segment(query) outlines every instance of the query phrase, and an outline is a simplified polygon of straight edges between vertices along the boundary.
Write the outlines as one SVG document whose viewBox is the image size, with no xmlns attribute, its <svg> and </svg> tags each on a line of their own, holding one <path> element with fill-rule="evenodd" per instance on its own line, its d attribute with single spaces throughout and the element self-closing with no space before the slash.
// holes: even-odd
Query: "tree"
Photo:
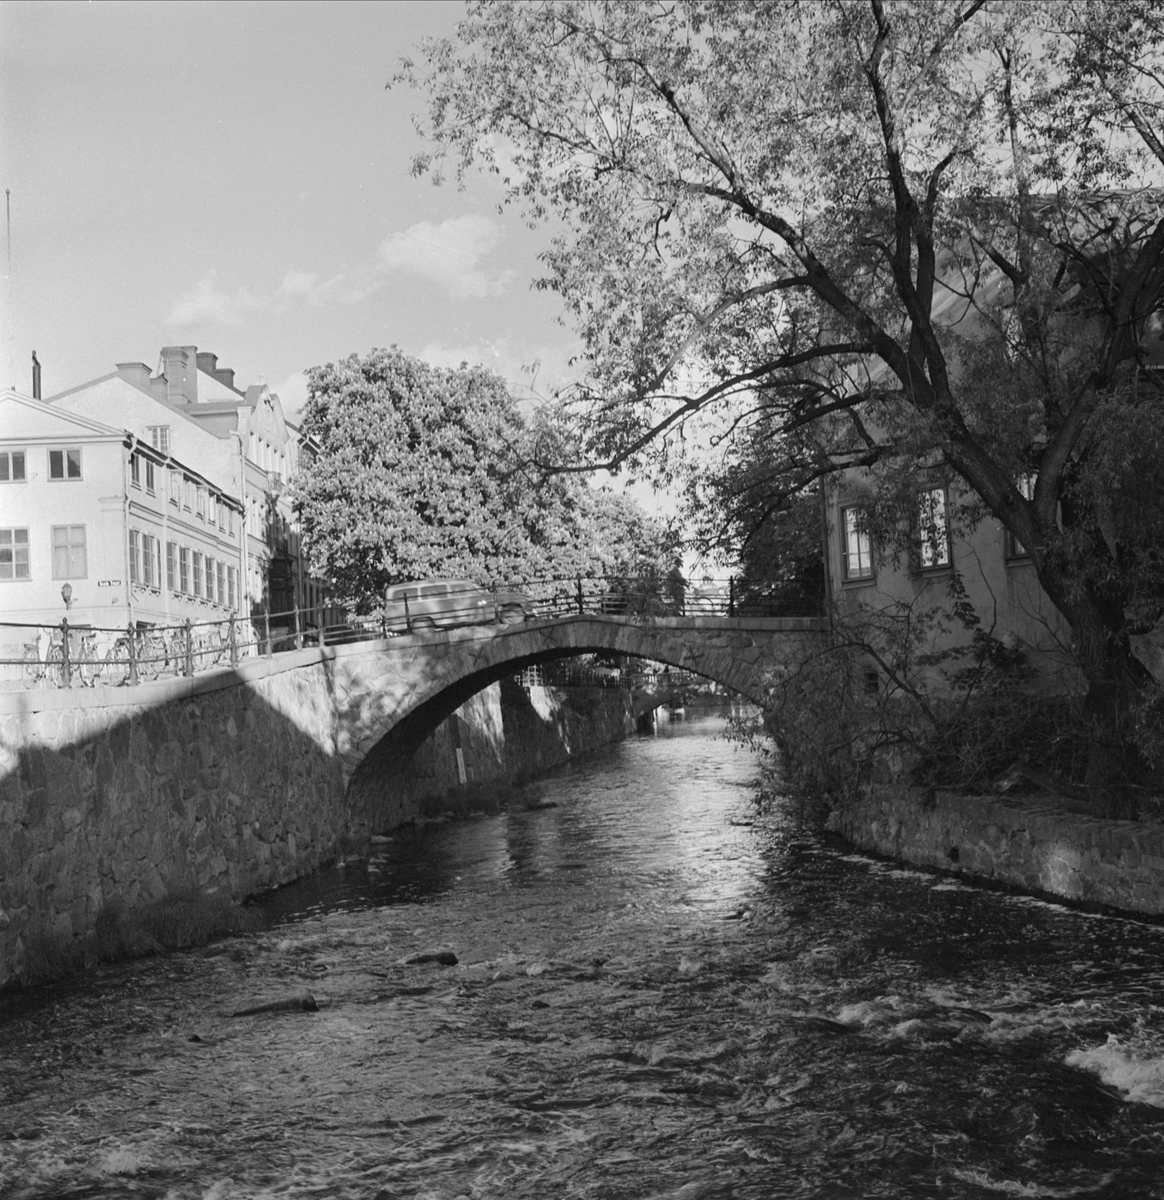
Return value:
<svg viewBox="0 0 1164 1200">
<path fill-rule="evenodd" d="M 1114 514 L 1123 497 L 1137 498 L 1132 469 L 1108 430 L 1159 428 L 1164 398 L 1148 384 L 1164 283 L 1164 228 L 1157 189 L 1164 165 L 1163 11 L 1150 0 L 1047 2 L 996 0 L 562 3 L 474 4 L 453 41 L 430 41 L 398 74 L 430 97 L 422 127 L 432 146 L 415 165 L 437 177 L 484 162 L 530 219 L 559 222 L 541 285 L 562 295 L 584 339 L 587 377 L 582 389 L 592 454 L 612 466 L 652 455 L 668 461 L 685 424 L 717 410 L 725 438 L 766 427 L 774 478 L 789 495 L 855 465 L 869 470 L 878 503 L 891 515 L 919 468 L 940 467 L 959 476 L 972 500 L 962 520 L 993 514 L 1029 551 L 1041 585 L 1068 625 L 1087 686 L 1088 786 L 1099 807 L 1117 803 L 1112 784 L 1142 777 L 1129 730 L 1154 685 L 1128 642 L 1158 619 L 1164 575 L 1141 522 Z M 1037 477 L 1029 500 L 1017 485 L 1025 472 Z"/>
<path fill-rule="evenodd" d="M 468 577 L 487 585 L 620 572 L 663 552 L 665 532 L 628 499 L 590 489 L 571 477 L 545 477 L 531 466 L 535 442 L 565 437 L 547 414 L 524 418 L 501 378 L 482 368 L 439 369 L 395 350 L 377 350 L 311 369 L 302 431 L 312 447 L 295 485 L 305 544 L 315 573 L 331 581 L 345 600 L 360 607 L 374 602 L 387 584 L 413 578 Z"/>
</svg>

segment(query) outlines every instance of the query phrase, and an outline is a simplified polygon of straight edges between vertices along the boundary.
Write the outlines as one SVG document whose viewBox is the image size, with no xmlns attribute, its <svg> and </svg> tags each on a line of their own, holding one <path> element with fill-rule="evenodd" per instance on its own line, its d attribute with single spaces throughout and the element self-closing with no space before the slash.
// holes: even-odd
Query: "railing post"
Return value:
<svg viewBox="0 0 1164 1200">
<path fill-rule="evenodd" d="M 406 627 L 406 632 L 411 632 L 411 618 L 407 594 L 405 593 L 403 597 L 405 613 Z"/>
<path fill-rule="evenodd" d="M 303 649 L 303 641 L 302 628 L 300 618 L 300 612 L 297 594 L 294 599 L 293 615 L 295 627 L 295 646 L 297 650 Z"/>
<path fill-rule="evenodd" d="M 188 677 L 192 676 L 194 672 L 193 659 L 192 624 L 191 620 L 188 616 L 185 620 L 183 629 L 184 639 L 184 665 L 183 674 Z"/>
<path fill-rule="evenodd" d="M 232 612 L 229 618 L 228 635 L 230 662 L 232 667 L 237 667 L 238 663 L 238 651 L 235 616 Z"/>
<path fill-rule="evenodd" d="M 321 604 L 317 608 L 318 630 L 318 643 L 321 648 L 326 645 L 326 632 L 324 620 L 325 612 L 325 607 Z"/>
<path fill-rule="evenodd" d="M 272 657 L 273 651 L 270 630 L 269 612 L 265 606 L 263 612 L 263 622 L 265 646 L 265 654 L 267 658 Z"/>
<path fill-rule="evenodd" d="M 71 668 L 69 638 L 69 631 L 67 618 L 62 618 L 61 624 L 62 636 L 62 684 L 66 687 L 71 687 Z"/>
<path fill-rule="evenodd" d="M 136 632 L 134 626 L 131 622 L 127 627 L 127 641 L 129 662 L 128 667 L 128 681 L 131 686 L 136 686 L 139 681 L 138 674 L 136 648 Z"/>
<path fill-rule="evenodd" d="M 578 611 L 579 615 L 584 614 L 584 601 L 583 586 L 581 577 L 576 577 L 576 592 Z"/>
<path fill-rule="evenodd" d="M 735 576 L 729 577 L 729 590 L 728 617 L 735 617 Z"/>
</svg>

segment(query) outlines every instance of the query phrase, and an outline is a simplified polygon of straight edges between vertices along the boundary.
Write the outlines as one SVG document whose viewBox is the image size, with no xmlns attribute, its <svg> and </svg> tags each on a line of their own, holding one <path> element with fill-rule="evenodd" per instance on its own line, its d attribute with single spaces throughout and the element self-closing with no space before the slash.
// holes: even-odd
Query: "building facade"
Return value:
<svg viewBox="0 0 1164 1200">
<path fill-rule="evenodd" d="M 113 631 L 190 622 L 219 622 L 240 611 L 242 598 L 243 510 L 236 497 L 203 472 L 123 428 L 9 391 L 0 396 L 0 620 L 16 625 L 54 624 L 67 617 L 71 626 Z"/>
<path fill-rule="evenodd" d="M 324 586 L 311 578 L 303 558 L 297 520 L 288 496 L 288 484 L 298 467 L 300 448 L 299 430 L 285 418 L 279 398 L 265 383 L 236 388 L 233 370 L 218 366 L 217 356 L 190 346 L 163 347 L 156 372 L 139 362 L 120 362 L 115 372 L 52 397 L 48 402 L 57 409 L 126 428 L 140 444 L 181 461 L 237 504 L 242 511 L 245 554 L 240 560 L 238 608 L 249 615 L 266 614 L 277 630 L 291 629 L 296 612 L 308 624 L 324 602 Z"/>
</svg>

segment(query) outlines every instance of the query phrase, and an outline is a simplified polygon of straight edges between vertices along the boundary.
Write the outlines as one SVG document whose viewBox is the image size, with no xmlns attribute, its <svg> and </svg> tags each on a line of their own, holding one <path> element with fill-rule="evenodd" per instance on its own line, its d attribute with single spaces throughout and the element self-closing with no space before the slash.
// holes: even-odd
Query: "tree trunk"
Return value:
<svg viewBox="0 0 1164 1200">
<path fill-rule="evenodd" d="M 1148 792 L 1149 771 L 1135 739 L 1136 714 L 1151 688 L 1156 686 L 1149 670 L 1134 656 L 1127 633 L 1106 628 L 1097 604 L 1075 606 L 1073 627 L 1076 652 L 1088 685 L 1083 711 L 1088 753 L 1085 783 L 1095 815 L 1118 819 L 1134 819 L 1140 815 Z"/>
</svg>

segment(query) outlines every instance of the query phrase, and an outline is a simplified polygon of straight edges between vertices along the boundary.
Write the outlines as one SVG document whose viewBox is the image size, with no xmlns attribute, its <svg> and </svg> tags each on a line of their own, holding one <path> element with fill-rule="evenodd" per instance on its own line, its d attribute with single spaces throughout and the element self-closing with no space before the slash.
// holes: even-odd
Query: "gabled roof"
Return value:
<svg viewBox="0 0 1164 1200">
<path fill-rule="evenodd" d="M 124 441 L 128 435 L 124 429 L 103 423 L 86 416 L 64 410 L 9 389 L 0 394 L 0 410 L 4 410 L 0 422 L 0 441 L 14 441 L 60 439 L 64 440 L 80 437 Z"/>
<path fill-rule="evenodd" d="M 82 391 L 87 390 L 95 386 L 121 377 L 119 372 L 114 371 L 55 394 L 48 399 L 52 402 Z"/>
</svg>

